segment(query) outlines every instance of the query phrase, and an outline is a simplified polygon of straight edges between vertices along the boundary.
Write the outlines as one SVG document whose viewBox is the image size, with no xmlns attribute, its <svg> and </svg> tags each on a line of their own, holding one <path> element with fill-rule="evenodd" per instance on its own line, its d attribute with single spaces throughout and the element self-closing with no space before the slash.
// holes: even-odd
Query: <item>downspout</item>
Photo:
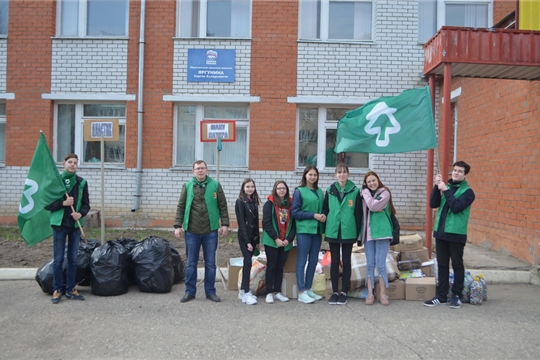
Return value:
<svg viewBox="0 0 540 360">
<path fill-rule="evenodd" d="M 429 149 L 427 152 L 427 163 L 426 186 L 426 212 L 425 214 L 426 218 L 425 239 L 425 243 L 428 250 L 429 257 L 431 258 L 432 250 L 432 242 L 433 220 L 433 211 L 430 206 L 430 194 L 433 187 L 434 177 L 433 179 L 434 159 L 434 149 Z M 436 82 L 436 78 L 434 74 L 429 74 L 429 84 L 432 108 L 434 113 L 434 119 L 435 117 L 435 102 Z"/>
<path fill-rule="evenodd" d="M 144 39 L 145 31 L 145 0 L 141 0 L 140 21 L 139 59 L 138 78 L 138 105 L 137 112 L 138 116 L 137 131 L 138 138 L 137 147 L 137 158 L 136 181 L 135 203 L 131 211 L 134 212 L 139 209 L 140 204 L 141 192 L 142 170 L 143 134 L 143 88 L 144 66 L 144 47 L 145 43 Z"/>
</svg>

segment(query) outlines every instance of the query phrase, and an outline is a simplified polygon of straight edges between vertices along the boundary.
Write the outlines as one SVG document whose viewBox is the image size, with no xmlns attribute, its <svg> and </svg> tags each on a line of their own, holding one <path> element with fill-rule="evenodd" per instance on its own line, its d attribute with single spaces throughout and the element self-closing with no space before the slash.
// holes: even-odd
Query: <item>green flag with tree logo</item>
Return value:
<svg viewBox="0 0 540 360">
<path fill-rule="evenodd" d="M 400 95 L 393 97 L 384 97 L 370 101 L 360 108 L 350 111 L 337 123 L 337 142 L 334 150 L 336 153 L 347 152 L 377 153 L 381 154 L 388 153 L 401 153 L 435 148 L 437 144 L 430 94 L 428 87 L 403 91 Z"/>
<path fill-rule="evenodd" d="M 21 235 L 30 247 L 44 240 L 52 235 L 53 231 L 50 224 L 50 212 L 44 209 L 51 203 L 62 198 L 66 194 L 66 190 L 48 146 L 44 134 L 41 132 L 39 141 L 36 148 L 26 180 L 19 208 L 18 219 L 18 224 Z"/>
</svg>

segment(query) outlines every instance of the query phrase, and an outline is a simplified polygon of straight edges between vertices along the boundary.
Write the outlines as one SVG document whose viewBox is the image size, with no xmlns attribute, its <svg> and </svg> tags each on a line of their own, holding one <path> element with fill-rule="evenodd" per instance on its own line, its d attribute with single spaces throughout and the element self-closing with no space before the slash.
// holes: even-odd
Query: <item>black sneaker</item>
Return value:
<svg viewBox="0 0 540 360">
<path fill-rule="evenodd" d="M 340 305 L 345 305 L 347 302 L 346 294 L 342 293 L 340 293 L 338 297 L 338 299 L 337 304 Z"/>
<path fill-rule="evenodd" d="M 66 294 L 66 298 L 76 300 L 85 300 L 84 296 L 80 295 L 78 291 L 75 289 L 71 290 L 73 291 L 67 291 Z"/>
<path fill-rule="evenodd" d="M 58 304 L 60 301 L 62 297 L 62 292 L 59 290 L 55 290 L 52 297 L 51 302 L 54 304 Z"/>
<path fill-rule="evenodd" d="M 440 300 L 438 297 L 434 297 L 433 299 L 426 301 L 422 304 L 425 306 L 432 307 L 440 305 L 444 305 L 448 302 L 446 301 Z"/>
<path fill-rule="evenodd" d="M 338 295 L 337 293 L 333 293 L 330 298 L 329 300 L 329 304 L 332 305 L 338 304 L 337 303 L 338 299 Z"/>
<path fill-rule="evenodd" d="M 453 309 L 458 309 L 460 308 L 462 303 L 459 296 L 454 294 L 449 304 L 449 307 Z"/>
</svg>

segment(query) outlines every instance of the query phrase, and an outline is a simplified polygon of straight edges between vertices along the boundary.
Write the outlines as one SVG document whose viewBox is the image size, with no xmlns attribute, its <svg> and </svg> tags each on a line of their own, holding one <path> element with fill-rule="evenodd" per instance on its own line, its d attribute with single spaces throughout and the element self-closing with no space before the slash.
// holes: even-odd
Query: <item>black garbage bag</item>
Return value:
<svg viewBox="0 0 540 360">
<path fill-rule="evenodd" d="M 128 253 L 131 253 L 132 249 L 138 244 L 138 241 L 132 238 L 117 238 L 115 241 L 119 242 L 126 249 Z M 128 268 L 128 281 L 129 285 L 133 285 L 136 284 L 135 273 L 135 267 L 133 261 L 130 261 L 130 264 Z"/>
<path fill-rule="evenodd" d="M 128 268 L 131 260 L 129 254 L 123 246 L 118 241 L 108 241 L 108 242 L 96 248 L 92 254 L 91 259 L 91 291 L 94 295 L 103 296 L 114 296 L 127 293 L 129 289 L 129 285 L 127 277 Z"/>
<path fill-rule="evenodd" d="M 172 263 L 174 271 L 174 284 L 177 284 L 181 282 L 185 281 L 185 266 L 178 251 L 170 244 L 172 257 Z"/>
<path fill-rule="evenodd" d="M 96 248 L 100 246 L 100 242 L 94 239 L 87 239 L 87 242 L 81 239 L 77 255 L 77 267 L 76 284 L 83 286 L 90 286 L 91 282 L 91 271 L 90 267 L 91 261 L 91 256 L 93 252 Z"/>
<path fill-rule="evenodd" d="M 53 259 L 50 260 L 41 265 L 36 272 L 35 279 L 37 281 L 43 292 L 52 295 L 54 291 L 53 284 Z M 65 270 L 67 266 L 67 259 L 64 259 L 63 269 L 65 274 Z M 64 277 L 63 287 L 65 288 L 65 276 Z"/>
<path fill-rule="evenodd" d="M 174 271 L 172 261 L 171 247 L 166 239 L 151 236 L 136 245 L 131 252 L 131 256 L 132 260 L 135 265 L 135 276 L 138 287 L 141 292 L 163 293 L 170 292 L 174 283 Z"/>
</svg>

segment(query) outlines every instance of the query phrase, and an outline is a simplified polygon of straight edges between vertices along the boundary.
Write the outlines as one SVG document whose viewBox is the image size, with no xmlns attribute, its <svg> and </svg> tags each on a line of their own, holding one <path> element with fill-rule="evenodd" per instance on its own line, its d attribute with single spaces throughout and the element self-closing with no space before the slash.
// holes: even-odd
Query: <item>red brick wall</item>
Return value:
<svg viewBox="0 0 540 360">
<path fill-rule="evenodd" d="M 41 100 L 41 93 L 50 93 L 51 79 L 52 38 L 55 34 L 56 14 L 56 2 L 52 0 L 37 1 L 33 0 L 18 0 L 9 2 L 9 15 L 8 50 L 6 90 L 15 94 L 15 99 L 6 101 L 6 134 L 6 166 L 29 166 L 34 153 L 35 147 L 39 139 L 39 131 L 43 130 L 49 143 L 49 147 L 52 148 L 53 112 L 53 105 L 51 100 Z"/>
<path fill-rule="evenodd" d="M 152 0 L 146 2 L 145 50 L 144 55 L 145 65 L 144 69 L 143 120 L 143 168 L 169 168 L 172 163 L 172 153 L 173 103 L 163 101 L 163 94 L 172 94 L 173 48 L 174 50 L 173 38 L 175 34 L 176 8 L 176 0 Z M 138 95 L 138 74 L 140 26 L 140 1 L 130 1 L 130 18 L 128 60 L 128 93 Z M 138 123 L 137 100 L 127 103 L 126 154 L 126 167 L 136 167 L 138 136 Z"/>
<path fill-rule="evenodd" d="M 472 168 L 469 177 L 469 182 L 476 194 L 476 199 L 472 207 L 469 229 L 469 241 L 481 245 L 489 244 L 493 249 L 507 252 L 532 264 L 537 264 L 540 253 L 539 244 L 540 220 L 540 141 L 540 107 L 537 102 L 540 97 L 540 82 L 532 81 L 488 80 L 472 79 L 457 79 L 453 82 L 452 89 L 463 88 L 458 101 L 459 120 L 458 137 L 458 158 L 470 163 Z"/>
<path fill-rule="evenodd" d="M 495 24 L 502 20 L 502 19 L 510 13 L 516 10 L 518 0 L 496 0 L 494 1 L 493 10 L 493 23 Z"/>
<path fill-rule="evenodd" d="M 296 90 L 297 55 L 298 1 L 283 0 L 279 1 L 253 0 L 252 33 L 251 82 L 251 96 L 260 96 L 262 102 L 250 104 L 250 131 L 249 166 L 250 170 L 293 170 L 295 162 L 295 132 L 290 130 L 296 129 L 296 105 L 287 103 L 287 97 L 296 96 Z M 280 19 L 279 23 L 274 19 Z"/>
</svg>

